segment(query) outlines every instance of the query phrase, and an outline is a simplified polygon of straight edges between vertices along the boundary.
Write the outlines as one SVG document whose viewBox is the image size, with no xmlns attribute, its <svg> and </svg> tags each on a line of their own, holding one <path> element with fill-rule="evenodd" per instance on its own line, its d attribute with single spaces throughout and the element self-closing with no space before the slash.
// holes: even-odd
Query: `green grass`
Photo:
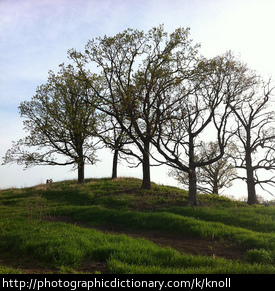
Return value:
<svg viewBox="0 0 275 291">
<path fill-rule="evenodd" d="M 220 222 L 226 225 L 231 226 L 242 227 L 250 230 L 269 233 L 275 231 L 275 211 L 274 207 L 268 207 L 258 206 L 246 207 L 242 205 L 242 207 L 223 207 L 219 206 L 213 207 L 202 207 L 194 208 L 186 207 L 182 208 L 178 207 L 174 207 L 167 209 L 159 209 L 160 212 L 165 211 L 183 216 L 193 217 L 199 220 L 215 222 Z"/>
<path fill-rule="evenodd" d="M 248 247 L 257 247 L 271 249 L 275 248 L 275 233 L 273 232 L 269 233 L 254 231 L 241 227 L 227 225 L 220 222 L 214 222 L 200 219 L 193 217 L 184 216 L 164 211 L 158 212 L 137 212 L 109 209 L 97 206 L 90 206 L 88 207 L 76 207 L 71 212 L 75 220 L 86 221 L 91 222 L 91 225 L 96 225 L 112 223 L 128 226 L 134 229 L 161 230 L 168 232 L 173 232 L 178 234 L 191 235 L 204 238 L 211 238 L 213 233 L 216 238 L 231 240 Z"/>
<path fill-rule="evenodd" d="M 222 197 L 211 195 L 200 195 L 199 200 L 202 206 L 191 208 L 187 205 L 188 193 L 178 188 L 153 184 L 152 191 L 140 190 L 141 181 L 133 178 L 125 178 L 114 181 L 106 179 L 91 179 L 79 186 L 75 181 L 67 181 L 21 189 L 0 190 L 0 259 L 4 258 L 0 267 L 0 273 L 24 273 L 28 270 L 21 267 L 34 261 L 38 269 L 52 270 L 50 272 L 78 272 L 84 262 L 102 262 L 106 264 L 108 273 L 179 273 L 183 274 L 198 273 L 275 273 L 275 207 L 250 206 Z M 245 255 L 245 260 L 230 260 L 222 258 L 181 253 L 170 247 L 162 247 L 157 244 L 142 238 L 134 238 L 129 236 L 109 234 L 98 231 L 94 226 L 116 224 L 135 230 L 159 230 L 166 233 L 173 233 L 210 239 L 214 235 L 216 240 L 248 249 Z M 70 216 L 76 221 L 86 221 L 89 228 L 81 227 L 59 222 L 48 222 L 45 217 Z M 101 272 L 95 268 L 92 272 Z"/>
<path fill-rule="evenodd" d="M 10 267 L 5 267 L 7 266 L 0 265 L 0 274 L 23 274 L 23 272 L 21 270 Z"/>
</svg>

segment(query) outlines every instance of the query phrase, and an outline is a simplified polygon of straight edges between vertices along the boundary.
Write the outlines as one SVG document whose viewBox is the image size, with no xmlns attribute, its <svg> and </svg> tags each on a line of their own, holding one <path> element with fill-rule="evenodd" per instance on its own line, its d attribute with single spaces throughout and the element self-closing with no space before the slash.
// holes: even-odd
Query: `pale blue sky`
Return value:
<svg viewBox="0 0 275 291">
<path fill-rule="evenodd" d="M 275 20 L 274 16 L 275 6 L 275 0 L 138 0 L 4 0 L 0 0 L 0 164 L 5 153 L 11 146 L 11 142 L 24 136 L 22 121 L 19 117 L 17 108 L 22 101 L 29 100 L 35 93 L 36 87 L 46 82 L 49 70 L 57 71 L 60 63 L 67 62 L 67 50 L 71 48 L 82 50 L 89 39 L 99 36 L 108 35 L 113 35 L 127 28 L 146 30 L 163 23 L 166 30 L 170 32 L 179 27 L 191 27 L 191 37 L 195 43 L 201 43 L 201 53 L 209 57 L 223 53 L 230 49 L 240 56 L 250 67 L 258 71 L 267 78 L 271 74 L 275 75 L 275 45 L 274 36 Z M 59 180 L 76 177 L 77 172 L 69 172 L 70 168 L 54 167 L 36 167 L 23 172 L 23 167 L 15 165 L 9 166 L 0 166 L 0 188 L 28 186 L 43 182 L 48 178 Z M 106 160 L 107 152 L 100 154 L 105 157 L 103 162 L 86 170 L 86 177 L 101 176 L 110 176 L 111 156 Z M 162 184 L 174 182 L 166 176 L 167 168 L 152 168 L 152 179 Z M 132 170 L 121 166 L 119 170 L 119 175 L 130 175 L 141 178 L 141 169 Z"/>
</svg>

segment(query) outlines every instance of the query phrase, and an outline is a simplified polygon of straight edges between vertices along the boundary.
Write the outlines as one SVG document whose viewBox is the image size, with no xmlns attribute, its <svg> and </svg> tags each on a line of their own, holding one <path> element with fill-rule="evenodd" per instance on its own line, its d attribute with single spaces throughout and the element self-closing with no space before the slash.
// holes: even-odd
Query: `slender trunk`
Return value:
<svg viewBox="0 0 275 291">
<path fill-rule="evenodd" d="M 114 152 L 113 160 L 112 175 L 112 179 L 116 179 L 117 177 L 117 169 L 118 159 L 118 155 L 119 151 L 116 149 Z"/>
<path fill-rule="evenodd" d="M 78 184 L 81 184 L 85 182 L 84 175 L 84 160 L 82 159 L 78 164 Z"/>
<path fill-rule="evenodd" d="M 191 207 L 196 206 L 198 206 L 197 195 L 197 180 L 195 168 L 191 169 L 190 167 L 188 175 L 189 179 L 189 204 Z"/>
<path fill-rule="evenodd" d="M 150 161 L 149 146 L 149 142 L 145 142 L 144 144 L 143 161 L 142 165 L 143 167 L 143 174 L 142 189 L 146 189 L 150 190 L 151 188 L 150 170 Z"/>
<path fill-rule="evenodd" d="M 219 190 L 218 187 L 218 176 L 215 172 L 213 180 L 213 189 L 212 193 L 218 195 L 219 194 L 218 191 Z"/>
<path fill-rule="evenodd" d="M 246 167 L 247 181 L 248 199 L 247 203 L 250 205 L 254 204 L 258 204 L 255 188 L 254 173 L 252 164 L 251 147 L 251 136 L 250 127 L 248 127 L 246 128 L 247 140 L 245 152 Z"/>
<path fill-rule="evenodd" d="M 189 204 L 191 207 L 196 206 L 198 205 L 197 196 L 197 180 L 195 163 L 194 146 L 193 136 L 192 136 L 190 132 L 189 137 L 189 171 L 188 175 L 189 179 Z"/>
<path fill-rule="evenodd" d="M 254 204 L 258 204 L 257 198 L 256 196 L 255 183 L 254 179 L 252 163 L 251 156 L 248 154 L 246 158 L 246 163 L 247 181 L 248 199 L 248 204 L 250 205 Z"/>
<path fill-rule="evenodd" d="M 218 184 L 217 186 L 216 181 L 213 187 L 213 191 L 212 194 L 219 195 L 218 190 Z"/>
<path fill-rule="evenodd" d="M 84 177 L 84 165 L 83 148 L 81 143 L 78 148 L 78 184 L 81 184 L 85 182 Z"/>
</svg>

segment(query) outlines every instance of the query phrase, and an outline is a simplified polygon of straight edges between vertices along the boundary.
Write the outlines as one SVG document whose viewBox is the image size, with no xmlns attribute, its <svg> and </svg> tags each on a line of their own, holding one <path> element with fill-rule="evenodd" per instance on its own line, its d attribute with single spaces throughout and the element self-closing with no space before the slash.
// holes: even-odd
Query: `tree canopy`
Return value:
<svg viewBox="0 0 275 291">
<path fill-rule="evenodd" d="M 141 163 L 143 176 L 142 188 L 150 190 L 151 184 L 150 169 L 153 163 L 157 165 L 165 164 L 175 169 L 179 176 L 183 178 L 189 189 L 189 205 L 198 206 L 197 193 L 202 184 L 212 183 L 212 192 L 216 192 L 228 182 L 221 174 L 226 170 L 245 169 L 246 176 L 235 175 L 247 182 L 248 188 L 248 204 L 257 203 L 255 185 L 274 184 L 274 178 L 260 179 L 258 173 L 259 169 L 275 170 L 274 147 L 275 138 L 274 127 L 274 112 L 269 107 L 272 95 L 271 82 L 266 83 L 260 93 L 261 79 L 231 52 L 212 58 L 205 58 L 199 54 L 199 45 L 192 42 L 189 29 L 179 28 L 168 34 L 161 25 L 151 29 L 147 32 L 129 29 L 112 36 L 99 37 L 89 40 L 83 52 L 72 49 L 67 52 L 72 63 L 68 66 L 60 65 L 60 71 L 56 74 L 50 71 L 47 83 L 38 87 L 37 91 L 30 101 L 22 102 L 19 107 L 20 114 L 24 119 L 24 128 L 29 135 L 13 144 L 12 148 L 5 154 L 4 163 L 16 162 L 27 167 L 38 165 L 75 165 L 78 169 L 78 183 L 84 182 L 84 163 L 94 164 L 97 160 L 95 152 L 100 142 L 114 151 L 112 177 L 117 177 L 117 163 L 119 154 L 127 160 L 131 157 L 137 166 Z M 236 146 L 236 150 L 231 150 L 231 157 L 225 156 L 233 142 Z M 206 141 L 212 146 L 208 150 L 201 151 Z M 256 162 L 256 152 L 262 152 Z"/>
<path fill-rule="evenodd" d="M 129 29 L 112 37 L 97 38 L 89 41 L 83 54 L 75 51 L 71 51 L 70 57 L 80 66 L 85 62 L 89 64 L 96 64 L 101 70 L 98 76 L 93 75 L 91 79 L 87 73 L 87 80 L 101 102 L 96 106 L 99 110 L 115 118 L 123 130 L 133 141 L 136 147 L 134 151 L 128 151 L 139 160 L 143 168 L 143 180 L 142 187 L 149 190 L 151 186 L 150 171 L 150 150 L 152 138 L 157 135 L 160 119 L 167 119 L 166 112 L 170 110 L 175 100 L 170 95 L 177 95 L 177 90 L 192 73 L 192 63 L 195 59 L 198 46 L 193 44 L 189 37 L 189 29 L 179 28 L 169 35 L 164 30 L 163 25 L 150 30 L 146 33 L 136 30 Z"/>
<path fill-rule="evenodd" d="M 89 94 L 89 99 L 92 100 L 89 89 L 86 82 L 82 82 L 81 71 L 76 69 L 71 65 L 65 67 L 63 63 L 60 67 L 60 71 L 56 74 L 50 71 L 47 83 L 37 88 L 36 94 L 32 97 L 31 101 L 25 101 L 20 104 L 19 109 L 21 117 L 25 118 L 24 123 L 24 130 L 30 134 L 25 138 L 13 143 L 13 147 L 7 152 L 3 163 L 8 163 L 15 162 L 19 164 L 24 164 L 27 168 L 37 165 L 75 165 L 78 169 L 78 183 L 84 183 L 84 162 L 93 164 L 96 162 L 95 147 L 93 139 L 96 133 L 96 125 L 98 117 L 95 108 L 86 102 L 86 98 Z"/>
</svg>

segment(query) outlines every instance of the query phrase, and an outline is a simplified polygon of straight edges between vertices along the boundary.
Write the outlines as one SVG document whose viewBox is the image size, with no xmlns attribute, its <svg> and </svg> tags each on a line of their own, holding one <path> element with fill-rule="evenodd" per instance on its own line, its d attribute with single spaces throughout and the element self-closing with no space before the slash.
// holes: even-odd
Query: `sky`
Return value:
<svg viewBox="0 0 275 291">
<path fill-rule="evenodd" d="M 18 107 L 22 101 L 30 100 L 38 86 L 46 82 L 49 70 L 58 71 L 58 65 L 63 62 L 68 63 L 67 51 L 72 48 L 83 51 L 89 39 L 106 35 L 111 36 L 128 28 L 137 29 L 147 31 L 153 27 L 163 24 L 166 31 L 170 33 L 179 27 L 190 28 L 190 36 L 194 42 L 201 44 L 200 53 L 207 57 L 213 57 L 231 50 L 252 69 L 256 70 L 266 79 L 275 75 L 275 43 L 274 36 L 275 20 L 274 16 L 275 6 L 275 0 L 76 0 L 0 0 L 0 164 L 5 153 L 12 145 L 12 141 L 16 141 L 26 135 L 23 129 L 23 123 L 19 115 Z M 0 166 L 0 189 L 12 187 L 25 187 L 45 183 L 46 179 L 51 178 L 55 181 L 77 178 L 77 172 L 68 167 L 37 166 L 28 170 L 23 170 L 24 166 L 13 165 Z M 107 177 L 111 175 L 112 154 L 107 150 L 103 150 L 97 154 L 102 161 L 96 165 L 86 167 L 86 177 Z M 173 179 L 167 176 L 168 169 L 164 167 L 154 167 L 152 171 L 152 179 L 155 183 L 177 185 Z M 142 168 L 130 169 L 124 164 L 120 164 L 118 170 L 119 176 L 130 176 L 142 178 Z M 237 196 L 246 196 L 246 188 L 244 183 L 240 183 L 225 192 L 227 194 Z"/>
</svg>

